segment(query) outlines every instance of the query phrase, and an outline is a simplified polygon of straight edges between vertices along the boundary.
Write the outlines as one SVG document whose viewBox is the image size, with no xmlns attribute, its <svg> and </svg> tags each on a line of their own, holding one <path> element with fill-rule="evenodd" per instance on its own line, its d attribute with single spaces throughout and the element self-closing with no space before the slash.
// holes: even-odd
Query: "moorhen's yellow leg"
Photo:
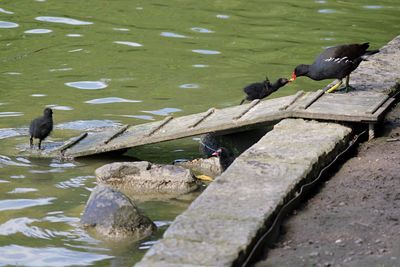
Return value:
<svg viewBox="0 0 400 267">
<path fill-rule="evenodd" d="M 341 79 L 340 82 L 333 86 L 327 90 L 326 91 L 325 93 L 330 93 L 334 91 L 340 87 L 342 85 L 343 81 Z"/>
<path fill-rule="evenodd" d="M 349 90 L 354 90 L 355 88 L 349 85 L 350 76 L 349 74 L 346 78 L 345 90 L 346 94 Z"/>
</svg>

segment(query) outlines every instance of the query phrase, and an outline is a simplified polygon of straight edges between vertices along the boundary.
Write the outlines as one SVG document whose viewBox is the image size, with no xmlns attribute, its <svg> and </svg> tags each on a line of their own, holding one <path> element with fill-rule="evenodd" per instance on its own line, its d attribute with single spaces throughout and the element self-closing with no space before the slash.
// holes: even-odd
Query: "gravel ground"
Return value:
<svg viewBox="0 0 400 267">
<path fill-rule="evenodd" d="M 400 103 L 388 115 L 384 124 L 380 128 L 379 137 L 371 141 L 363 143 L 359 146 L 357 154 L 350 159 L 326 182 L 321 186 L 318 193 L 314 196 L 285 221 L 282 229 L 284 233 L 272 249 L 265 251 L 264 260 L 257 263 L 256 267 L 277 266 L 358 266 L 362 267 L 377 266 L 400 266 Z"/>
</svg>

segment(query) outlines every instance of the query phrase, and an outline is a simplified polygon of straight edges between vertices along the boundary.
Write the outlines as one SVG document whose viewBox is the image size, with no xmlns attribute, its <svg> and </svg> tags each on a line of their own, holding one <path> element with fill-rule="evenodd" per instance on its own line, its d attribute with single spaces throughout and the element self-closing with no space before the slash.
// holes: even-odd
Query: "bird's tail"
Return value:
<svg viewBox="0 0 400 267">
<path fill-rule="evenodd" d="M 362 43 L 360 46 L 362 47 L 365 52 L 363 56 L 362 57 L 363 61 L 364 60 L 369 56 L 377 53 L 380 51 L 379 49 L 375 50 L 367 51 L 368 47 L 369 49 L 369 44 L 367 41 L 366 43 Z"/>
<path fill-rule="evenodd" d="M 378 49 L 376 50 L 374 50 L 366 51 L 364 55 L 360 57 L 363 59 L 361 60 L 368 61 L 368 57 L 377 53 L 381 51 Z"/>
<path fill-rule="evenodd" d="M 239 105 L 242 105 L 245 101 L 247 99 L 243 99 L 240 103 Z"/>
<path fill-rule="evenodd" d="M 367 43 L 363 43 L 360 45 L 363 49 L 365 52 L 369 47 L 369 42 L 365 42 Z"/>
<path fill-rule="evenodd" d="M 377 53 L 381 51 L 378 49 L 376 50 L 366 51 L 365 55 L 372 55 Z"/>
</svg>

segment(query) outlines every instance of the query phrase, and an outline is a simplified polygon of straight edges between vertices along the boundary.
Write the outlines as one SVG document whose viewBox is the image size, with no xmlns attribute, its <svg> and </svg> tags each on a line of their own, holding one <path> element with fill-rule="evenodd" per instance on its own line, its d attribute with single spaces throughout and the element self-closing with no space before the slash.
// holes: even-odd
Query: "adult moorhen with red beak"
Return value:
<svg viewBox="0 0 400 267">
<path fill-rule="evenodd" d="M 340 82 L 326 91 L 327 93 L 332 92 L 338 88 L 343 83 L 342 79 L 346 76 L 346 82 L 345 87 L 346 91 L 352 87 L 349 85 L 350 73 L 356 69 L 363 60 L 367 60 L 367 57 L 379 52 L 379 50 L 366 51 L 369 47 L 369 43 L 364 43 L 362 44 L 355 44 L 341 45 L 328 48 L 317 57 L 313 64 L 309 65 L 301 64 L 296 67 L 292 74 L 290 81 L 294 81 L 298 76 L 306 76 L 314 80 L 334 79 L 335 78 L 339 80 Z"/>
<path fill-rule="evenodd" d="M 266 80 L 262 82 L 257 83 L 253 83 L 245 87 L 243 90 L 246 94 L 246 96 L 240 103 L 240 105 L 243 104 L 245 100 L 251 101 L 257 99 L 262 99 L 268 96 L 282 87 L 288 83 L 289 83 L 289 80 L 285 78 L 279 78 L 275 83 L 271 84 L 268 78 L 266 76 Z"/>
</svg>

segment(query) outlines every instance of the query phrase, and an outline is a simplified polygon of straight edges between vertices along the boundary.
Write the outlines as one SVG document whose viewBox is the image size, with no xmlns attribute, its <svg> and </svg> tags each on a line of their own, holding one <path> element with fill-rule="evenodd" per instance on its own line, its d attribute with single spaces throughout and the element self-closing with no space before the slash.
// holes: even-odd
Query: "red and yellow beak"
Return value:
<svg viewBox="0 0 400 267">
<path fill-rule="evenodd" d="M 292 76 L 290 80 L 289 78 L 289 82 L 294 82 L 292 81 L 296 80 L 297 77 L 294 71 L 292 74 Z"/>
<path fill-rule="evenodd" d="M 212 156 L 214 156 L 219 157 L 221 153 L 221 149 L 219 149 L 213 153 L 212 152 Z"/>
</svg>

